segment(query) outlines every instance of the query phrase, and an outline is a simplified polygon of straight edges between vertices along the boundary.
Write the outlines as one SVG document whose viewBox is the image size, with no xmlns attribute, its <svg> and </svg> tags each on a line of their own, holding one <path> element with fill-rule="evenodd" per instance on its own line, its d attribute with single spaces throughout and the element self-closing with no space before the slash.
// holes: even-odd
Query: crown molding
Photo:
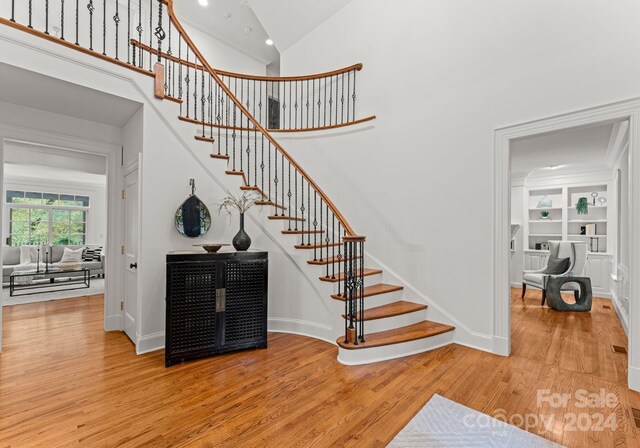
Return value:
<svg viewBox="0 0 640 448">
<path fill-rule="evenodd" d="M 176 5 L 175 7 L 176 13 L 179 17 L 180 22 L 195 28 L 199 31 L 224 43 L 265 65 L 265 66 L 273 62 L 263 56 L 245 45 L 239 40 L 228 33 L 213 28 L 204 20 L 188 12 Z"/>
</svg>

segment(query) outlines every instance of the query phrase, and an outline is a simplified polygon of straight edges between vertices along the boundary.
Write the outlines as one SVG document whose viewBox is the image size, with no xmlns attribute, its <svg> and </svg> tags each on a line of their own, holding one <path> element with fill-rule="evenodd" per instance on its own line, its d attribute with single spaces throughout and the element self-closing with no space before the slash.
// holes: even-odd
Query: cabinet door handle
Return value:
<svg viewBox="0 0 640 448">
<path fill-rule="evenodd" d="M 221 289 L 216 289 L 216 312 L 224 312 L 226 307 L 226 288 L 219 288 Z"/>
<path fill-rule="evenodd" d="M 132 263 L 129 265 L 130 269 L 137 269 L 138 265 L 137 267 L 137 261 L 136 263 Z"/>
</svg>

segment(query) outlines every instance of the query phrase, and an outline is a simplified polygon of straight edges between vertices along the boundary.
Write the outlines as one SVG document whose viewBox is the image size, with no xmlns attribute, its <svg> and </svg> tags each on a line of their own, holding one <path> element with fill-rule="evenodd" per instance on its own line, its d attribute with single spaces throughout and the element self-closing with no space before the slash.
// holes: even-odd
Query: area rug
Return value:
<svg viewBox="0 0 640 448">
<path fill-rule="evenodd" d="M 10 298 L 8 286 L 2 288 L 2 306 L 8 306 L 21 304 L 55 300 L 100 294 L 104 294 L 104 279 L 100 278 L 92 278 L 90 283 L 92 287 L 64 291 L 38 292 L 37 294 L 11 297 Z M 78 285 L 68 285 L 71 287 L 80 286 Z"/>
<path fill-rule="evenodd" d="M 434 394 L 430 400 L 399 434 L 392 441 L 387 447 L 392 448 L 413 448 L 470 447 L 511 448 L 515 447 L 528 448 L 561 448 L 561 446 L 540 437 L 447 399 L 438 395 Z"/>
</svg>

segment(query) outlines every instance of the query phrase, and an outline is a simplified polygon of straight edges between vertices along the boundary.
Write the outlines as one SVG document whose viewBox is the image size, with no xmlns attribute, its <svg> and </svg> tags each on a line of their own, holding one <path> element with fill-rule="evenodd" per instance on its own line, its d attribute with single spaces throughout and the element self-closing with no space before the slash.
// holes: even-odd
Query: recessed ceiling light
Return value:
<svg viewBox="0 0 640 448">
<path fill-rule="evenodd" d="M 269 39 L 268 39 L 265 41 L 266 45 L 272 46 L 274 44 L 273 40 Z"/>
<path fill-rule="evenodd" d="M 252 31 L 253 31 L 251 27 L 245 27 L 244 29 L 244 33 L 248 35 L 252 33 Z"/>
<path fill-rule="evenodd" d="M 203 6 L 208 6 L 208 0 L 198 0 L 200 5 Z"/>
</svg>

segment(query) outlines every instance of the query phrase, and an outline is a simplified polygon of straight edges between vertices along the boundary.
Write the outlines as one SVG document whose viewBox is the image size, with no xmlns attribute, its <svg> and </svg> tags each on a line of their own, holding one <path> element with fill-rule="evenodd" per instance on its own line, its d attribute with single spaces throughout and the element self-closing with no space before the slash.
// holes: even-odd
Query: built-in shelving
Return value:
<svg viewBox="0 0 640 448">
<path fill-rule="evenodd" d="M 608 198 L 608 186 L 604 184 L 569 186 L 547 188 L 527 189 L 527 196 L 528 203 L 524 206 L 527 217 L 524 242 L 525 250 L 546 252 L 543 248 L 551 241 L 568 240 L 584 241 L 588 243 L 590 252 L 596 253 L 606 253 L 609 221 Z M 588 198 L 587 215 L 579 214 L 576 209 L 579 198 Z M 588 226 L 593 234 L 586 235 Z M 543 212 L 548 212 L 548 216 L 543 218 Z"/>
</svg>

